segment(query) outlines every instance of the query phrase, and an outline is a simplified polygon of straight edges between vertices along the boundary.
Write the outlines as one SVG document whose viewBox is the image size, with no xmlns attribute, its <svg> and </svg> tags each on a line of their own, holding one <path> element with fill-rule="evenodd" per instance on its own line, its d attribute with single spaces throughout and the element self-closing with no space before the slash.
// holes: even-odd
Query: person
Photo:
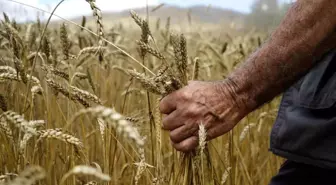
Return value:
<svg viewBox="0 0 336 185">
<path fill-rule="evenodd" d="M 238 122 L 248 114 L 277 96 L 284 92 L 276 121 L 271 132 L 270 150 L 275 154 L 287 159 L 276 176 L 272 178 L 270 185 L 336 185 L 336 180 L 333 176 L 336 172 L 336 49 L 336 0 L 297 0 L 288 11 L 280 24 L 270 36 L 268 40 L 243 63 L 224 80 L 207 82 L 197 81 L 192 81 L 185 87 L 170 94 L 162 99 L 160 103 L 160 112 L 166 115 L 163 120 L 163 129 L 170 131 L 170 137 L 174 148 L 183 152 L 187 152 L 197 147 L 199 123 L 203 123 L 207 132 L 207 140 L 211 140 L 228 132 L 235 127 Z"/>
</svg>

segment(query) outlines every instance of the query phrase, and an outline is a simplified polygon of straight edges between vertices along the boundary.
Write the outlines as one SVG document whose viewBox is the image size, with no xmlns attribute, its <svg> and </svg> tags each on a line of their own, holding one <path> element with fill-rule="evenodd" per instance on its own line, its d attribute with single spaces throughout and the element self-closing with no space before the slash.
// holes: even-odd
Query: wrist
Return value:
<svg viewBox="0 0 336 185">
<path fill-rule="evenodd" d="M 248 91 L 249 88 L 245 87 L 243 83 L 238 83 L 240 82 L 234 79 L 235 78 L 228 77 L 228 78 L 221 82 L 217 84 L 217 88 L 223 100 L 224 99 L 230 99 L 232 104 L 233 105 L 237 108 L 239 109 L 240 115 L 242 118 L 251 112 L 257 108 L 256 104 L 253 97 L 253 93 L 249 92 Z"/>
</svg>

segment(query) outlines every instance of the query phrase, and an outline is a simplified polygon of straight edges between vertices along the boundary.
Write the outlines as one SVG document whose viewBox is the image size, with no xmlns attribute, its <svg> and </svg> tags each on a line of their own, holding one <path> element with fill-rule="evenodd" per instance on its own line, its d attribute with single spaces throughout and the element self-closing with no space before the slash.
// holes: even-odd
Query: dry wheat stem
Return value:
<svg viewBox="0 0 336 185">
<path fill-rule="evenodd" d="M 90 166 L 82 165 L 78 165 L 73 168 L 67 173 L 63 176 L 60 182 L 60 185 L 62 185 L 64 184 L 66 179 L 72 175 L 77 175 L 92 176 L 98 179 L 98 180 L 105 181 L 109 181 L 111 180 L 110 176 L 101 172 L 96 168 L 94 168 Z"/>
<path fill-rule="evenodd" d="M 14 143 L 14 139 L 12 131 L 10 127 L 6 121 L 5 118 L 0 118 L 0 129 L 2 129 L 10 141 Z"/>
</svg>

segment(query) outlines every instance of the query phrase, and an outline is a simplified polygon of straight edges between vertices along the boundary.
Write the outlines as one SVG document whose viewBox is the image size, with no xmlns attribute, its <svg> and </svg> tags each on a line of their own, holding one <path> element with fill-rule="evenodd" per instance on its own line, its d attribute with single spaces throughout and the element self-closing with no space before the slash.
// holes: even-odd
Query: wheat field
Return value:
<svg viewBox="0 0 336 185">
<path fill-rule="evenodd" d="M 0 181 L 0 185 L 14 185 L 47 184 L 54 185 L 97 184 L 126 185 L 135 184 L 176 185 L 267 185 L 271 177 L 277 172 L 283 160 L 273 155 L 268 151 L 270 130 L 276 116 L 279 98 L 276 99 L 247 116 L 240 124 L 227 134 L 207 143 L 202 138 L 206 131 L 200 126 L 200 146 L 193 152 L 187 154 L 179 153 L 172 148 L 168 133 L 161 129 L 161 115 L 158 109 L 159 100 L 166 95 L 186 85 L 191 80 L 222 80 L 267 39 L 267 34 L 252 31 L 243 35 L 228 32 L 225 37 L 220 35 L 218 28 L 201 31 L 196 26 L 186 30 L 172 25 L 169 18 L 165 20 L 147 19 L 145 15 L 140 15 L 132 10 L 129 15 L 129 26 L 121 23 L 105 26 L 100 11 L 94 1 L 87 1 L 93 12 L 96 23 L 88 26 L 85 16 L 78 25 L 66 20 L 51 23 L 37 19 L 34 23 L 17 23 L 5 14 L 0 26 Z"/>
</svg>

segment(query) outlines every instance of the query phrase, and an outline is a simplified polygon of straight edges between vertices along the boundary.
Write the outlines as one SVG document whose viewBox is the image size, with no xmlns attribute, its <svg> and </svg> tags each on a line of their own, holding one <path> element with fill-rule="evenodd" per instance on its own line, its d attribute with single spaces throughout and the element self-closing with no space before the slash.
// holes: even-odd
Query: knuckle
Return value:
<svg viewBox="0 0 336 185">
<path fill-rule="evenodd" d="M 192 94 L 187 90 L 186 89 L 180 92 L 180 96 L 182 100 L 187 101 L 191 99 L 192 98 Z"/>
<path fill-rule="evenodd" d="M 190 123 L 190 128 L 185 132 L 189 135 L 187 136 L 192 136 L 196 133 L 198 133 L 198 124 L 192 123 Z"/>
<path fill-rule="evenodd" d="M 199 106 L 196 104 L 191 104 L 191 105 L 187 107 L 186 112 L 186 113 L 188 116 L 192 116 L 194 117 L 198 115 L 201 115 L 201 112 L 199 112 Z"/>
<path fill-rule="evenodd" d="M 171 133 L 170 131 L 170 137 L 171 141 L 175 143 L 179 143 L 180 141 L 179 140 L 178 133 L 172 131 Z"/>
</svg>

